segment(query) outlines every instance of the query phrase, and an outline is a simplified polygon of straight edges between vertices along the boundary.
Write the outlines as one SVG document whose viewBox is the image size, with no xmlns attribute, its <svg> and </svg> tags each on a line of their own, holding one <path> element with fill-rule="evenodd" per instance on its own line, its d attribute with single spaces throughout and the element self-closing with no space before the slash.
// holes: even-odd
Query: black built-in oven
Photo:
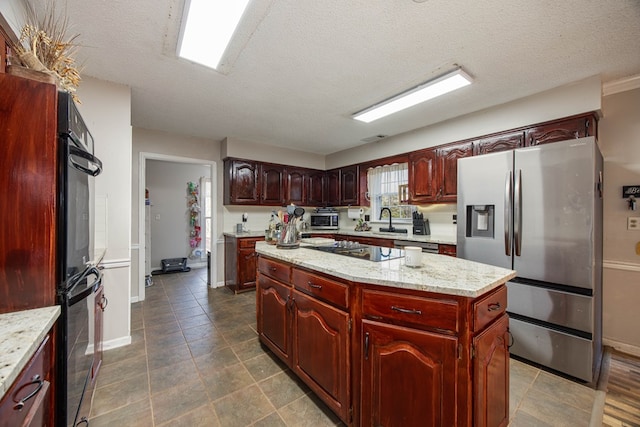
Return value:
<svg viewBox="0 0 640 427">
<path fill-rule="evenodd" d="M 61 426 L 88 426 L 88 411 L 96 375 L 93 365 L 93 346 L 90 340 L 90 330 L 94 329 L 93 312 L 95 303 L 94 296 L 101 288 L 102 276 L 100 270 L 93 263 L 93 211 L 94 207 L 93 180 L 102 171 L 102 163 L 93 154 L 93 139 L 69 93 L 58 91 L 58 175 L 59 185 L 58 204 L 59 208 L 58 257 L 60 275 L 57 292 L 58 302 L 61 306 L 61 317 L 58 323 L 60 340 L 57 356 L 58 374 L 58 385 L 57 394 L 61 400 L 58 406 L 56 418 Z"/>
</svg>

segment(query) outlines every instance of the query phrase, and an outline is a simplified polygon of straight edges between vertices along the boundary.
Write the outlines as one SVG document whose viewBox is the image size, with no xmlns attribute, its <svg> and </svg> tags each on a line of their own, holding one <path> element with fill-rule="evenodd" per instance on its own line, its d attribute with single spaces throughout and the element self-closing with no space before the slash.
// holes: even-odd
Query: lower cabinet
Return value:
<svg viewBox="0 0 640 427">
<path fill-rule="evenodd" d="M 457 338 L 404 327 L 363 320 L 362 324 L 363 348 L 361 402 L 361 426 L 396 426 L 408 427 L 451 426 L 456 425 L 456 363 Z"/>
<path fill-rule="evenodd" d="M 53 426 L 53 392 L 51 383 L 52 375 L 53 352 L 51 336 L 47 335 L 36 352 L 0 402 L 0 427 L 26 426 L 40 427 L 45 426 Z"/>
<path fill-rule="evenodd" d="M 474 427 L 507 426 L 509 422 L 509 381 L 508 316 L 505 314 L 491 326 L 474 338 L 473 343 L 474 355 L 473 359 L 474 363 L 473 369 L 474 375 Z"/>
<path fill-rule="evenodd" d="M 349 420 L 350 385 L 349 360 L 349 317 L 347 313 L 293 289 L 292 294 L 292 370 L 343 420 Z"/>
<path fill-rule="evenodd" d="M 260 341 L 274 352 L 348 426 L 422 427 L 433 426 L 503 427 L 509 424 L 509 378 L 508 317 L 505 311 L 507 291 L 503 285 L 477 298 L 405 290 L 348 281 L 260 255 L 258 263 L 257 297 L 257 324 Z"/>
<path fill-rule="evenodd" d="M 225 259 L 225 285 L 236 293 L 254 289 L 256 285 L 256 261 L 255 242 L 265 239 L 262 237 L 237 237 L 225 235 L 225 251 L 224 255 Z"/>
</svg>

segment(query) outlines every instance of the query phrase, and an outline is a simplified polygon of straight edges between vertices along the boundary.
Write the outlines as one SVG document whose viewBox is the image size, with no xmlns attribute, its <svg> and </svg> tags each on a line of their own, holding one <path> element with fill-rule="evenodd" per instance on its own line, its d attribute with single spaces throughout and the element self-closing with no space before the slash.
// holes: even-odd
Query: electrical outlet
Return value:
<svg viewBox="0 0 640 427">
<path fill-rule="evenodd" d="M 627 228 L 629 230 L 640 230 L 640 217 L 628 217 Z"/>
</svg>

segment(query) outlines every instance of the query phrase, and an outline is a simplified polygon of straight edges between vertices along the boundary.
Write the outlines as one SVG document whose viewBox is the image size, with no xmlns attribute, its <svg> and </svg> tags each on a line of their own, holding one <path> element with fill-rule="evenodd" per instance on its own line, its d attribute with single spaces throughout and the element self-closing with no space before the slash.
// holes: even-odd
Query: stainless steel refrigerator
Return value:
<svg viewBox="0 0 640 427">
<path fill-rule="evenodd" d="M 594 137 L 589 137 L 466 158 L 458 160 L 457 257 L 517 270 L 517 277 L 508 283 L 508 308 L 512 338 L 511 354 L 592 384 L 597 381 L 602 351 L 602 158 Z"/>
</svg>

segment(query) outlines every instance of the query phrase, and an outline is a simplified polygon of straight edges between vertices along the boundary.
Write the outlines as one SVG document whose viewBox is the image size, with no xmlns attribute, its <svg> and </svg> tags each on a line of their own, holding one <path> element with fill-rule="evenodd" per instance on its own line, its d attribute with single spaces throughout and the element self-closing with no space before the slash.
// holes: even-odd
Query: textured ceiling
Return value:
<svg viewBox="0 0 640 427">
<path fill-rule="evenodd" d="M 422 3 L 409 0 L 252 0 L 222 73 L 178 59 L 175 54 L 184 0 L 56 0 L 56 5 L 66 3 L 72 33 L 80 33 L 79 61 L 87 75 L 132 87 L 132 126 L 218 140 L 228 137 L 325 154 L 364 144 L 361 140 L 378 134 L 394 135 L 596 75 L 606 82 L 640 74 L 640 0 L 428 0 Z M 451 94 L 367 125 L 350 119 L 353 113 L 451 69 L 459 64 L 476 79 L 474 84 Z M 45 0 L 30 0 L 34 5 Z"/>
</svg>

